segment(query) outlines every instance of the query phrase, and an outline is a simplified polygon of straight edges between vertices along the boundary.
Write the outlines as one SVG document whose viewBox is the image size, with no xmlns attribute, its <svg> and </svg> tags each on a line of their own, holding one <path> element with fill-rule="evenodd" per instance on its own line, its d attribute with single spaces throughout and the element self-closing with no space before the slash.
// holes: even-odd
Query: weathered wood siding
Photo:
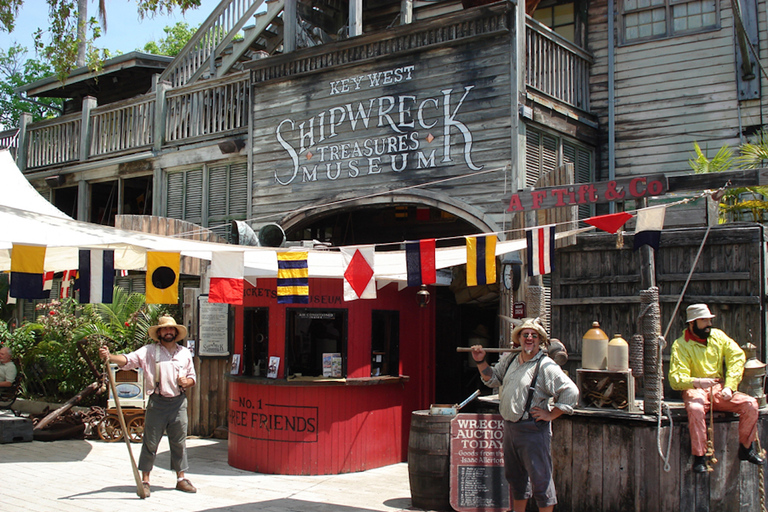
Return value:
<svg viewBox="0 0 768 512">
<path fill-rule="evenodd" d="M 617 236 L 608 234 L 579 235 L 576 245 L 558 249 L 555 271 L 552 276 L 552 335 L 562 340 L 568 348 L 572 368 L 581 368 L 582 338 L 595 320 L 609 336 L 619 332 L 628 342 L 634 333 L 641 333 L 636 321 L 640 313 L 641 269 L 640 251 L 633 251 L 634 236 L 625 234 L 622 248 L 616 248 Z M 750 341 L 758 347 L 758 358 L 764 361 L 766 352 L 766 321 L 764 301 L 766 288 L 765 255 L 766 236 L 762 225 L 739 223 L 711 229 L 677 314 L 671 324 L 667 337 L 668 345 L 664 352 L 665 376 L 668 370 L 668 356 L 671 343 L 683 332 L 686 306 L 701 302 L 709 304 L 716 317 L 715 326 L 723 330 L 741 345 Z M 667 328 L 707 228 L 669 229 L 662 232 L 660 249 L 655 256 L 655 276 L 661 304 L 661 333 Z M 665 378 L 665 396 L 675 395 L 669 388 Z"/>
<path fill-rule="evenodd" d="M 669 471 L 665 471 L 664 460 L 660 457 L 657 446 L 657 423 L 651 418 L 639 421 L 571 416 L 562 416 L 553 423 L 552 453 L 558 501 L 556 512 L 656 512 L 660 511 L 697 512 L 719 511 L 756 512 L 760 510 L 759 474 L 758 466 L 738 461 L 738 421 L 730 415 L 716 419 L 714 431 L 715 456 L 718 460 L 711 473 L 695 474 L 691 471 L 692 460 L 687 420 L 683 409 L 674 418 L 671 447 L 667 453 L 668 422 L 664 422 L 661 449 L 669 458 Z M 758 434 L 763 448 L 768 441 L 768 417 L 763 411 L 758 422 Z"/>
<path fill-rule="evenodd" d="M 619 46 L 615 47 L 616 176 L 659 173 L 690 173 L 688 161 L 693 153 L 693 143 L 697 141 L 710 159 L 723 145 L 738 146 L 740 128 L 760 125 L 767 111 L 760 100 L 738 101 L 734 46 L 734 18 L 730 2 L 720 1 L 720 30 Z M 608 60 L 607 0 L 599 0 L 589 4 L 588 50 L 595 56 L 595 63 L 591 70 L 591 91 L 592 109 L 599 117 L 601 126 L 608 126 Z M 765 18 L 766 1 L 759 0 L 760 53 L 763 60 L 768 56 L 768 37 Z M 605 131 L 601 150 L 603 178 L 607 178 L 608 160 L 608 139 Z M 620 17 L 618 1 L 616 5 L 616 40 L 619 41 Z M 761 74 L 763 96 L 768 91 L 766 78 Z"/>
<path fill-rule="evenodd" d="M 511 55 L 510 50 L 509 12 L 499 6 L 472 19 L 429 21 L 415 27 L 400 27 L 384 37 L 350 39 L 349 47 L 335 46 L 332 54 L 311 54 L 283 63 L 265 63 L 263 68 L 253 69 L 253 211 L 274 221 L 291 211 L 325 203 L 362 190 L 377 192 L 436 182 L 422 189 L 435 197 L 474 208 L 498 222 L 502 220 L 511 177 L 511 116 L 517 113 L 510 96 Z M 372 85 L 371 76 L 381 73 L 379 86 Z M 354 65 L 332 65 L 347 61 L 359 61 Z M 378 58 L 358 58 L 378 54 Z"/>
</svg>

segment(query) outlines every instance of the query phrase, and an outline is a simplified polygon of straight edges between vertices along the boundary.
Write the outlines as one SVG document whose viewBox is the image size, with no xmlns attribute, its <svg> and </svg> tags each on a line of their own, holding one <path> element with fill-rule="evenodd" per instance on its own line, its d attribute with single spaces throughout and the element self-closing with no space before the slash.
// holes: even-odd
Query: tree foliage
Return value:
<svg viewBox="0 0 768 512">
<path fill-rule="evenodd" d="M 49 76 L 53 73 L 52 67 L 44 61 L 27 58 L 27 49 L 19 45 L 14 45 L 7 49 L 0 49 L 0 126 L 9 127 L 19 127 L 19 118 L 23 112 L 31 114 L 33 122 L 55 117 L 61 110 L 64 101 L 60 98 L 37 98 L 34 103 L 20 99 L 15 93 L 14 89 Z"/>
<path fill-rule="evenodd" d="M 689 159 L 689 164 L 696 174 L 727 171 L 733 169 L 735 165 L 744 169 L 751 169 L 763 166 L 768 157 L 768 131 L 761 129 L 752 140 L 741 144 L 738 149 L 738 156 L 734 156 L 734 150 L 726 145 L 720 148 L 712 158 L 708 158 L 697 142 L 694 143 L 695 158 Z M 720 223 L 730 220 L 751 220 L 755 222 L 762 222 L 768 212 L 768 187 L 760 186 L 728 188 L 724 191 L 719 203 Z M 749 215 L 746 219 L 744 214 Z"/>
<path fill-rule="evenodd" d="M 37 52 L 51 63 L 55 74 L 63 82 L 75 67 L 78 54 L 78 0 L 46 0 L 48 7 L 48 24 L 45 30 L 41 28 L 34 33 Z M 189 9 L 199 7 L 202 0 L 136 0 L 138 14 L 140 19 L 160 14 L 170 14 L 177 8 L 183 13 Z M 87 18 L 87 32 L 91 35 L 84 41 L 86 48 L 85 53 L 87 65 L 94 71 L 98 70 L 104 59 L 108 58 L 108 52 L 97 47 L 95 42 L 101 34 L 102 26 L 95 17 Z M 0 30 L 13 32 L 17 15 L 24 4 L 23 0 L 0 0 Z M 107 21 L 105 15 L 103 22 Z"/>
<path fill-rule="evenodd" d="M 24 395 L 29 398 L 42 398 L 52 401 L 64 401 L 78 393 L 94 381 L 95 377 L 82 354 L 86 354 L 99 372 L 102 368 L 97 349 L 105 343 L 113 353 L 130 352 L 147 343 L 149 326 L 156 324 L 159 317 L 169 309 L 165 306 L 146 303 L 144 294 L 130 293 L 115 286 L 112 304 L 80 304 L 74 299 L 56 300 L 38 304 L 36 311 L 37 318 L 11 331 L 4 322 L 0 322 L 0 343 L 10 347 L 21 364 L 25 375 L 24 384 Z"/>
<path fill-rule="evenodd" d="M 184 46 L 194 34 L 198 27 L 191 28 L 187 22 L 177 22 L 174 26 L 165 26 L 163 30 L 167 36 L 157 41 L 150 41 L 145 44 L 143 51 L 150 54 L 170 56 L 174 57 L 180 53 Z"/>
</svg>

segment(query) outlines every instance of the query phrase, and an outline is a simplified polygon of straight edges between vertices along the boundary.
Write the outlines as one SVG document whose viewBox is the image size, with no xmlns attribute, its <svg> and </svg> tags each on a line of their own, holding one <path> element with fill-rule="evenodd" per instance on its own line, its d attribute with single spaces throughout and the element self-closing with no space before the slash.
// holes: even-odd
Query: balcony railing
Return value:
<svg viewBox="0 0 768 512">
<path fill-rule="evenodd" d="M 90 131 L 91 135 L 90 156 L 96 156 L 153 145 L 153 141 L 155 110 L 155 97 L 151 95 L 94 108 L 91 112 L 90 119 Z"/>
<path fill-rule="evenodd" d="M 532 18 L 528 17 L 526 38 L 527 48 L 526 71 L 526 82 L 528 86 L 568 105 L 589 112 L 589 73 L 593 60 L 591 55 Z"/>
<path fill-rule="evenodd" d="M 58 165 L 76 161 L 80 159 L 81 121 L 81 114 L 70 114 L 54 119 L 42 121 L 29 126 L 24 137 L 24 145 L 26 149 L 26 168 L 32 168 L 53 165 Z"/>
<path fill-rule="evenodd" d="M 145 150 L 149 147 L 159 150 L 166 146 L 182 144 L 248 131 L 250 82 L 248 72 L 243 72 L 185 87 L 173 88 L 162 81 L 155 92 L 115 104 L 96 106 L 94 99 L 86 99 L 81 114 L 72 114 L 34 124 L 22 121 L 19 133 L 19 148 L 24 148 L 16 162 L 24 170 L 95 159 Z M 589 72 L 593 57 L 533 19 L 527 18 L 527 37 L 526 86 L 572 108 L 589 112 Z M 86 126 L 87 132 L 81 134 L 82 126 Z"/>
</svg>

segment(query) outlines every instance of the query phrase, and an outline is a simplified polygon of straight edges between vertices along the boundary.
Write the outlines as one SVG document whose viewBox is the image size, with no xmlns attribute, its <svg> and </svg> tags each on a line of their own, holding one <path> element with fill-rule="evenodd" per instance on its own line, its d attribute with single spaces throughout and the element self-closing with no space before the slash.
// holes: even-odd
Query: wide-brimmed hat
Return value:
<svg viewBox="0 0 768 512">
<path fill-rule="evenodd" d="M 694 304 L 687 307 L 687 318 L 686 323 L 694 321 L 698 319 L 710 319 L 716 317 L 710 311 L 706 304 Z"/>
<path fill-rule="evenodd" d="M 533 329 L 539 334 L 539 344 L 548 345 L 548 335 L 539 318 L 525 318 L 522 323 L 514 328 L 511 335 L 512 343 L 519 346 L 518 339 L 519 333 L 524 329 Z"/>
<path fill-rule="evenodd" d="M 161 329 L 167 327 L 174 327 L 177 331 L 177 335 L 173 342 L 177 342 L 183 340 L 187 335 L 187 329 L 182 325 L 177 324 L 174 319 L 174 318 L 169 315 L 164 315 L 158 319 L 158 325 L 149 328 L 148 333 L 151 338 L 156 341 L 161 341 L 157 333 Z"/>
</svg>

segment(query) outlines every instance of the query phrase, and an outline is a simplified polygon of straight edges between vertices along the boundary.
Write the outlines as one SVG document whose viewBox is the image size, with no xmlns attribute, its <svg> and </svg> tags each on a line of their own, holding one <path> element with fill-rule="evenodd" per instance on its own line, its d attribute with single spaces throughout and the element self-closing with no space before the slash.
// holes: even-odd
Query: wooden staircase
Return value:
<svg viewBox="0 0 768 512">
<path fill-rule="evenodd" d="M 191 84 L 202 78 L 216 78 L 224 75 L 232 70 L 242 69 L 242 62 L 276 53 L 282 48 L 282 20 L 280 16 L 283 10 L 285 0 L 222 0 L 176 57 L 160 76 L 159 80 L 170 82 L 173 88 Z M 244 26 L 254 18 L 255 24 L 248 27 Z M 262 4 L 266 4 L 265 9 L 260 10 Z"/>
</svg>

